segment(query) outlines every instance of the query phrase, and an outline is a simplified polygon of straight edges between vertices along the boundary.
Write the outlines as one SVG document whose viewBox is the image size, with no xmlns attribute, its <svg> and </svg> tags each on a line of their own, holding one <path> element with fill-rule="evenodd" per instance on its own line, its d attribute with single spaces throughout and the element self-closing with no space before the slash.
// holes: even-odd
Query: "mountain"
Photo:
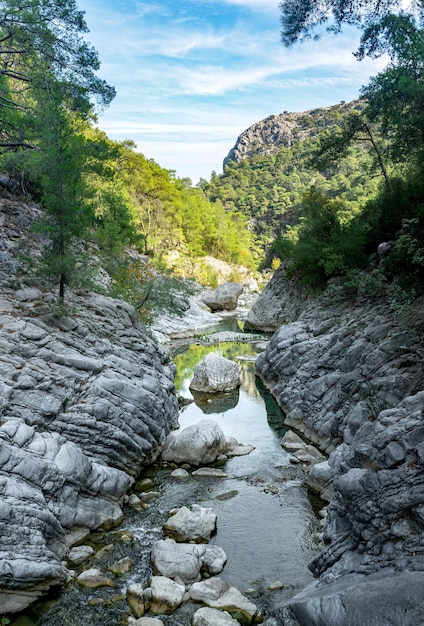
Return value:
<svg viewBox="0 0 424 626">
<path fill-rule="evenodd" d="M 257 246 L 259 258 L 267 257 L 267 263 L 274 254 L 272 250 L 273 244 L 288 228 L 296 225 L 304 212 L 304 199 L 313 186 L 316 191 L 340 202 L 345 222 L 358 212 L 365 200 L 375 196 L 379 183 L 379 178 L 373 170 L 373 158 L 366 143 L 358 142 L 351 147 L 345 157 L 329 165 L 319 166 L 313 161 L 321 144 L 321 139 L 340 133 L 344 121 L 351 112 L 363 108 L 363 103 L 358 100 L 299 113 L 285 113 L 271 116 L 254 124 L 242 133 L 224 161 L 224 172 L 219 176 L 213 174 L 210 182 L 201 186 L 211 202 L 221 202 L 226 211 L 235 211 L 244 215 Z"/>
<path fill-rule="evenodd" d="M 301 112 L 286 112 L 270 116 L 254 124 L 240 134 L 234 146 L 224 160 L 224 168 L 231 161 L 238 163 L 244 159 L 255 156 L 265 156 L 276 154 L 281 147 L 291 148 L 295 142 L 303 140 L 308 137 L 316 137 L 323 129 L 329 129 L 345 115 L 354 109 L 362 106 L 359 99 L 348 103 L 342 102 L 340 104 Z"/>
</svg>

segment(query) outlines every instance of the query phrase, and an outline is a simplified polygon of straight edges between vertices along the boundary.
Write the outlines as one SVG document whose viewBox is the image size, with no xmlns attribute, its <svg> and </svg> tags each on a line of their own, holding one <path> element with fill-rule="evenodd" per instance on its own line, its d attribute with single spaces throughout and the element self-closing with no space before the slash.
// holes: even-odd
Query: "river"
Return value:
<svg viewBox="0 0 424 626">
<path fill-rule="evenodd" d="M 118 529 L 93 534 L 87 543 L 96 549 L 96 558 L 82 568 L 97 566 L 105 573 L 111 564 L 128 556 L 134 563 L 129 573 L 116 578 L 114 588 L 85 589 L 71 583 L 55 597 L 39 604 L 13 622 L 13 626 L 80 626 L 88 622 L 92 626 L 115 626 L 127 624 L 129 609 L 124 597 L 127 584 L 138 582 L 146 586 L 151 573 L 149 555 L 152 542 L 162 537 L 162 526 L 170 509 L 195 503 L 213 508 L 218 517 L 217 533 L 210 542 L 223 547 L 228 559 L 221 577 L 250 597 L 265 615 L 303 588 L 312 578 L 307 565 L 318 552 L 317 540 L 318 522 L 302 480 L 303 468 L 291 464 L 287 454 L 278 443 L 285 431 L 283 414 L 255 376 L 255 359 L 257 348 L 255 343 L 226 342 L 212 345 L 192 344 L 179 349 L 174 358 L 177 367 L 176 388 L 178 395 L 190 403 L 182 408 L 179 419 L 182 428 L 206 416 L 217 421 L 227 436 L 234 437 L 241 443 L 254 445 L 255 449 L 248 455 L 230 459 L 220 466 L 227 474 L 227 478 L 201 478 L 192 476 L 182 481 L 170 477 L 172 467 L 156 465 L 144 472 L 153 482 L 153 488 L 160 495 L 150 503 L 148 509 L 137 512 L 126 506 L 124 521 Z M 239 363 L 242 384 L 238 393 L 221 395 L 204 402 L 193 402 L 189 387 L 195 365 L 205 353 L 215 351 Z M 171 616 L 161 616 L 163 623 L 170 626 L 189 626 L 191 616 L 198 606 L 186 603 Z"/>
</svg>

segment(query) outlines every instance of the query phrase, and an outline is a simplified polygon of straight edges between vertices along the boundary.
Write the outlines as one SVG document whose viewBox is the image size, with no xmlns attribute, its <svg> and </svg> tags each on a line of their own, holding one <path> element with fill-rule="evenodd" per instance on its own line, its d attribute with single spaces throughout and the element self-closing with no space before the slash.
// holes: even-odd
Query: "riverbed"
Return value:
<svg viewBox="0 0 424 626">
<path fill-rule="evenodd" d="M 171 477 L 173 467 L 158 464 L 144 472 L 152 482 L 151 490 L 157 494 L 146 510 L 136 511 L 127 505 L 124 520 L 118 529 L 91 535 L 85 542 L 96 550 L 95 557 L 76 571 L 95 566 L 106 572 L 110 565 L 127 556 L 134 563 L 129 573 L 115 578 L 113 588 L 86 589 L 72 583 L 54 597 L 40 604 L 13 622 L 14 626 L 76 626 L 88 622 L 93 626 L 114 626 L 127 623 L 129 612 L 124 593 L 129 583 L 137 582 L 147 586 L 151 570 L 149 555 L 152 542 L 162 537 L 162 525 L 171 509 L 196 503 L 213 508 L 218 517 L 217 533 L 210 542 L 223 547 L 228 559 L 221 577 L 244 593 L 257 605 L 265 616 L 304 587 L 312 578 L 307 566 L 317 553 L 318 522 L 303 482 L 303 469 L 300 465 L 293 466 L 279 442 L 285 431 L 283 414 L 273 399 L 264 389 L 255 375 L 255 360 L 259 347 L 256 341 L 214 343 L 213 335 L 209 335 L 208 346 L 199 337 L 196 342 L 180 348 L 174 358 L 177 367 L 176 388 L 183 405 L 179 419 L 181 429 L 207 416 L 217 421 L 227 437 L 234 437 L 242 444 L 252 444 L 256 448 L 248 455 L 234 458 L 217 465 L 226 472 L 227 478 L 203 478 L 191 476 L 181 481 Z M 204 354 L 214 351 L 237 362 L 241 372 L 241 387 L 236 394 L 222 394 L 195 402 L 189 389 L 194 367 Z M 170 626 L 189 626 L 191 616 L 198 607 L 188 602 L 170 616 L 161 616 L 163 623 Z"/>
</svg>

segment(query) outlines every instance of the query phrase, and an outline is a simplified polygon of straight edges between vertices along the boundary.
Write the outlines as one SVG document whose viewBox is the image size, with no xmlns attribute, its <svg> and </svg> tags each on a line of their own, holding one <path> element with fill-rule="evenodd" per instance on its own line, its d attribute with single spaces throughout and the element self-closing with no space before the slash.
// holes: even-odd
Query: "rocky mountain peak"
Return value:
<svg viewBox="0 0 424 626">
<path fill-rule="evenodd" d="M 289 148 L 298 140 L 303 140 L 308 137 L 316 135 L 321 130 L 335 123 L 333 114 L 338 112 L 342 115 L 358 105 L 360 101 L 355 101 L 348 103 L 341 102 L 337 105 L 309 110 L 305 112 L 290 112 L 286 111 L 280 114 L 270 116 L 254 124 L 240 134 L 234 146 L 224 160 L 224 166 L 231 161 L 238 162 L 253 156 L 265 156 L 276 153 L 283 146 Z"/>
</svg>

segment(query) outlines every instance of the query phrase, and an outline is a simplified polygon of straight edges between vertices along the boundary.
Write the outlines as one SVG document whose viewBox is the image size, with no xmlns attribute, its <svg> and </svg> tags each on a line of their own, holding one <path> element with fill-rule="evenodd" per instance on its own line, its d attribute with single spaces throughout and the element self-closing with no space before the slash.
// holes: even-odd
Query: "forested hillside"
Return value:
<svg viewBox="0 0 424 626">
<path fill-rule="evenodd" d="M 289 272 L 312 288 L 323 287 L 332 277 L 344 277 L 344 284 L 354 291 L 364 289 L 369 295 L 377 296 L 389 289 L 398 303 L 413 302 L 424 289 L 424 185 L 423 181 L 424 129 L 423 102 L 424 41 L 420 14 L 396 12 L 398 3 L 394 1 L 372 13 L 373 2 L 364 2 L 363 12 L 333 14 L 330 6 L 325 19 L 340 24 L 364 20 L 362 40 L 356 54 L 358 59 L 387 55 L 390 63 L 362 89 L 360 101 L 311 112 L 310 124 L 314 131 L 305 130 L 305 114 L 288 115 L 290 145 L 284 145 L 284 135 L 274 123 L 284 121 L 284 115 L 268 118 L 242 134 L 231 154 L 237 161 L 227 160 L 222 176 L 213 175 L 211 181 L 201 185 L 212 201 L 220 200 L 227 209 L 242 211 L 248 218 L 257 243 L 263 251 L 267 262 L 278 266 L 279 260 L 290 260 Z M 313 4 L 307 7 L 296 0 L 282 4 L 283 42 L 289 45 L 309 34 L 321 23 Z M 272 125 L 276 142 L 274 148 L 270 143 Z M 297 130 L 292 122 L 299 121 Z M 366 277 L 361 271 L 367 267 Z"/>
<path fill-rule="evenodd" d="M 246 218 L 235 209 L 228 210 L 218 201 L 210 201 L 200 188 L 193 188 L 190 180 L 182 180 L 139 152 L 132 141 L 114 142 L 96 128 L 97 116 L 114 98 L 115 90 L 96 75 L 100 65 L 96 51 L 83 39 L 87 29 L 82 11 L 78 10 L 75 0 L 26 0 L 22 2 L 3 0 L 0 21 L 0 164 L 4 193 L 39 202 L 47 216 L 37 227 L 46 235 L 46 243 L 40 264 L 33 258 L 34 278 L 58 284 L 60 302 L 64 302 L 66 285 L 82 283 L 87 266 L 82 252 L 89 249 L 100 257 L 102 265 L 110 271 L 116 289 L 124 295 L 142 303 L 149 297 L 151 280 L 156 268 L 166 272 L 168 253 L 178 250 L 180 261 L 180 274 L 211 283 L 214 277 L 206 271 L 196 272 L 190 260 L 208 255 L 230 262 L 252 267 L 251 244 Z M 141 262 L 129 254 L 130 248 L 149 257 L 149 262 Z M 144 290 L 134 287 L 143 283 L 149 285 Z"/>
<path fill-rule="evenodd" d="M 230 154 L 238 159 L 227 161 L 222 176 L 212 175 L 211 182 L 202 181 L 202 187 L 211 201 L 220 201 L 227 210 L 242 212 L 248 219 L 257 244 L 268 261 L 273 253 L 275 239 L 299 222 L 304 212 L 304 198 L 311 188 L 331 198 L 337 198 L 342 208 L 343 220 L 347 221 L 358 212 L 365 199 L 375 196 L 379 183 L 379 174 L 373 167 L 373 157 L 366 144 L 354 144 L 344 159 L 318 165 L 314 158 L 322 140 L 336 136 L 341 130 L 341 126 L 348 116 L 363 110 L 363 103 L 357 102 L 337 105 L 308 112 L 275 116 L 255 125 L 243 134 Z M 268 132 L 269 120 L 274 124 L 273 143 Z M 281 133 L 275 131 L 276 119 L 285 132 L 282 139 Z"/>
</svg>

